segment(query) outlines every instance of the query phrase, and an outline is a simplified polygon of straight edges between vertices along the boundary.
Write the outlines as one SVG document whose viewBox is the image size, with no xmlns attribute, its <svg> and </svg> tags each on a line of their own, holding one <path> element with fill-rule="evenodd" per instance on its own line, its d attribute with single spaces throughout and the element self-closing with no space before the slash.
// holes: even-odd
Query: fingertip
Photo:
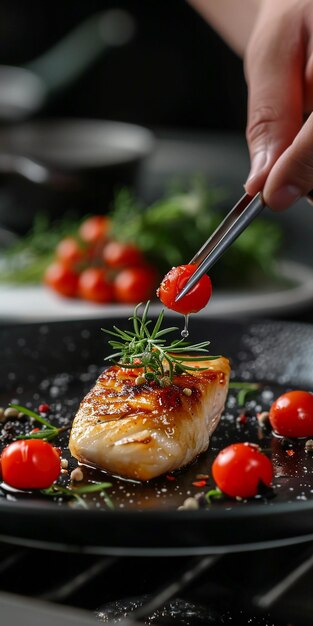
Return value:
<svg viewBox="0 0 313 626">
<path fill-rule="evenodd" d="M 245 191 L 250 195 L 254 195 L 260 191 L 264 185 L 268 172 L 270 161 L 270 156 L 267 150 L 261 150 L 255 154 L 252 158 L 250 171 L 244 186 Z"/>
<path fill-rule="evenodd" d="M 252 196 L 256 195 L 258 192 L 262 190 L 262 184 L 264 181 L 263 177 L 257 176 L 259 177 L 248 178 L 246 182 L 245 182 L 243 186 L 246 193 Z"/>
<path fill-rule="evenodd" d="M 265 204 L 273 210 L 276 211 L 280 211 L 284 210 L 288 208 L 298 200 L 300 199 L 303 194 L 297 186 L 293 185 L 287 185 L 275 190 L 270 194 L 265 187 L 263 194 Z"/>
</svg>

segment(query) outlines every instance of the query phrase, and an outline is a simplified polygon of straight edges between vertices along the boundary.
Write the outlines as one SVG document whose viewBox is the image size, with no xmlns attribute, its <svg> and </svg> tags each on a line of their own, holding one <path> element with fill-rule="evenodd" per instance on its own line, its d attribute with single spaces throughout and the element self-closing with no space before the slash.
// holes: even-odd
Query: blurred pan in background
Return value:
<svg viewBox="0 0 313 626">
<path fill-rule="evenodd" d="M 104 120 L 60 118 L 41 119 L 42 112 L 55 95 L 67 89 L 99 56 L 115 47 L 124 46 L 133 38 L 135 31 L 135 21 L 127 11 L 116 9 L 93 14 L 46 52 L 24 67 L 0 66 L 0 170 L 0 227 L 24 235 L 32 226 L 36 213 L 44 211 L 53 221 L 69 211 L 79 216 L 90 212 L 97 213 L 105 211 L 116 190 L 121 186 L 132 187 L 143 159 L 150 154 L 153 146 L 153 134 L 141 126 Z M 40 119 L 29 119 L 40 114 Z"/>
<path fill-rule="evenodd" d="M 22 235 L 31 228 L 34 218 L 38 212 L 44 211 L 53 221 L 68 212 L 81 216 L 91 213 L 105 213 L 116 190 L 123 186 L 133 187 L 140 167 L 145 158 L 152 152 L 154 144 L 154 135 L 148 129 L 132 124 L 102 120 L 68 119 L 41 120 L 13 126 L 0 132 L 0 225 Z"/>
</svg>

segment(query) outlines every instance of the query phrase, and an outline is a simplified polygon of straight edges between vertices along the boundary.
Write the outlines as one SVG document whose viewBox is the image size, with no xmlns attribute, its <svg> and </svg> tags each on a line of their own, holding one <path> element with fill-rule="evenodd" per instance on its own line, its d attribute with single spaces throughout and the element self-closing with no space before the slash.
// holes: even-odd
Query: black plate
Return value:
<svg viewBox="0 0 313 626">
<path fill-rule="evenodd" d="M 68 503 L 46 499 L 35 493 L 20 495 L 2 493 L 0 500 L 0 537 L 24 543 L 52 544 L 55 548 L 66 545 L 70 548 L 109 553 L 180 554 L 201 553 L 245 549 L 312 539 L 313 493 L 312 477 L 313 456 L 305 452 L 304 441 L 283 441 L 273 436 L 270 430 L 259 429 L 256 412 L 269 407 L 272 400 L 286 389 L 296 388 L 313 389 L 313 330 L 311 326 L 295 323 L 270 321 L 234 322 L 199 319 L 191 318 L 190 331 L 192 341 L 210 339 L 213 354 L 223 354 L 231 359 L 234 380 L 262 381 L 263 387 L 258 397 L 250 397 L 247 422 L 239 425 L 236 397 L 231 390 L 223 418 L 213 437 L 208 452 L 203 454 L 192 465 L 169 478 L 165 476 L 144 484 L 109 477 L 103 473 L 85 467 L 85 477 L 92 480 L 111 480 L 113 487 L 108 491 L 116 509 L 109 511 L 101 495 L 88 497 L 88 510 L 70 507 Z M 123 318 L 111 320 L 96 320 L 0 326 L 1 361 L 0 366 L 0 405 L 5 406 L 12 400 L 36 410 L 40 402 L 48 402 L 58 419 L 71 420 L 80 400 L 93 383 L 104 366 L 103 360 L 107 352 L 106 338 L 101 331 L 102 325 L 108 328 L 114 323 L 126 328 L 128 321 Z M 270 448 L 275 471 L 274 497 L 263 497 L 241 502 L 226 498 L 200 510 L 177 510 L 187 497 L 214 486 L 211 477 L 204 489 L 194 484 L 201 474 L 210 474 L 212 461 L 219 450 L 234 441 L 258 442 L 262 448 Z M 182 326 L 181 316 L 177 318 L 178 325 Z"/>
</svg>

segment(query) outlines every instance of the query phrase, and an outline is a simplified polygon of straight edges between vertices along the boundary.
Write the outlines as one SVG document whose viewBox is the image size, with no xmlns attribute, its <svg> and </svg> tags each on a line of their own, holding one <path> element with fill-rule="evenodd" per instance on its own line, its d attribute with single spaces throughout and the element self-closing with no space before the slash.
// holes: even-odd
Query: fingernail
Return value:
<svg viewBox="0 0 313 626">
<path fill-rule="evenodd" d="M 263 151 L 257 152 L 252 159 L 250 172 L 249 173 L 246 183 L 251 181 L 251 180 L 256 178 L 259 174 L 261 174 L 266 164 L 268 159 L 268 155 L 267 151 Z"/>
<path fill-rule="evenodd" d="M 292 185 L 288 185 L 281 188 L 271 194 L 268 203 L 270 207 L 275 210 L 282 210 L 288 208 L 292 204 L 298 200 L 302 195 L 301 190 L 297 187 Z M 266 191 L 265 194 L 266 197 Z"/>
</svg>

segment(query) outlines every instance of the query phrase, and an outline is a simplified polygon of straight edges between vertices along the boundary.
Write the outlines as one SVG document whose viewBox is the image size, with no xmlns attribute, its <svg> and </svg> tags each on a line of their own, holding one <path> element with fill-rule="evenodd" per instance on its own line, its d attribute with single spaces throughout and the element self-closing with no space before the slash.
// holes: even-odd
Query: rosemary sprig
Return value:
<svg viewBox="0 0 313 626">
<path fill-rule="evenodd" d="M 173 381 L 173 375 L 178 374 L 208 369 L 193 366 L 188 362 L 213 360 L 220 357 L 216 356 L 200 355 L 190 356 L 190 352 L 204 353 L 208 352 L 209 341 L 192 344 L 184 339 L 175 339 L 171 343 L 167 343 L 166 335 L 178 330 L 177 326 L 161 329 L 164 316 L 164 310 L 161 311 L 153 328 L 151 327 L 152 321 L 148 319 L 150 300 L 145 306 L 141 317 L 138 312 L 142 302 L 135 307 L 133 316 L 128 319 L 133 321 L 133 330 L 122 330 L 114 325 L 113 330 L 101 329 L 114 338 L 108 342 L 115 351 L 104 360 L 110 360 L 126 368 L 143 368 L 143 377 L 148 381 L 154 381 L 163 386 L 166 378 L 166 383 Z"/>
<path fill-rule="evenodd" d="M 84 508 L 88 510 L 88 506 L 84 499 L 81 496 L 85 494 L 94 493 L 104 491 L 104 500 L 108 508 L 112 510 L 114 509 L 114 505 L 111 499 L 108 495 L 105 490 L 108 488 L 113 487 L 111 483 L 104 482 L 102 483 L 92 483 L 84 486 L 78 487 L 67 487 L 56 483 L 52 485 L 48 488 L 40 490 L 43 495 L 53 497 L 60 497 L 64 496 L 68 498 L 74 498 L 79 505 Z"/>
<path fill-rule="evenodd" d="M 65 427 L 57 428 L 46 419 L 42 417 L 42 416 L 27 408 L 17 404 L 11 403 L 9 406 L 28 416 L 32 418 L 43 425 L 44 427 L 36 432 L 32 432 L 22 435 L 18 436 L 17 439 L 43 439 L 49 442 L 63 432 L 69 429 L 70 427 Z"/>
</svg>

